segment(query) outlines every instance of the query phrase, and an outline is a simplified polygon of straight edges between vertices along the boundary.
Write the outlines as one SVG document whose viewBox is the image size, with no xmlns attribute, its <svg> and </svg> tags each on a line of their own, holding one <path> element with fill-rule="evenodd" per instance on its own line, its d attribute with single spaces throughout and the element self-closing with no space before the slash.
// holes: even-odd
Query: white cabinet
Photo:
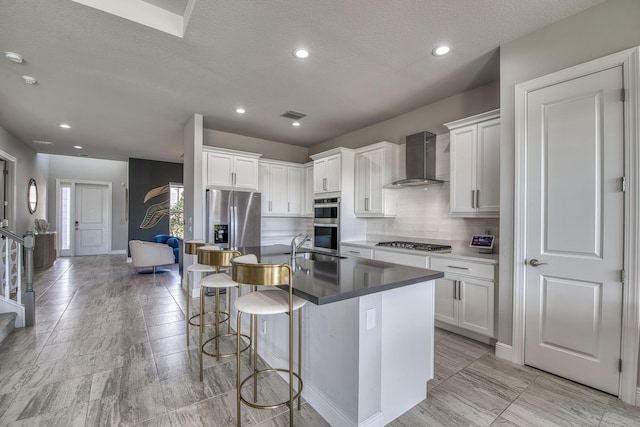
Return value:
<svg viewBox="0 0 640 427">
<path fill-rule="evenodd" d="M 263 216 L 300 216 L 302 212 L 303 182 L 303 170 L 301 166 L 293 165 L 289 165 L 283 162 L 259 161 L 259 180 L 258 189 L 262 195 L 262 204 L 261 211 Z"/>
<path fill-rule="evenodd" d="M 305 216 L 313 216 L 314 212 L 313 203 L 314 205 L 314 178 L 313 161 L 304 165 L 304 186 L 303 205 L 302 214 Z"/>
<path fill-rule="evenodd" d="M 497 217 L 499 213 L 499 172 L 500 126 L 499 109 L 445 124 L 450 130 L 450 148 L 451 170 L 450 197 L 450 212 L 452 216 L 467 217 Z"/>
<path fill-rule="evenodd" d="M 373 249 L 342 243 L 341 242 L 340 249 L 340 254 L 343 256 L 352 257 L 356 257 L 368 259 L 373 259 L 373 255 L 374 251 Z"/>
<path fill-rule="evenodd" d="M 493 337 L 495 320 L 494 315 L 494 289 L 495 265 L 489 264 L 477 263 L 450 258 L 442 258 L 432 257 L 430 269 L 445 272 L 445 277 L 435 281 L 435 320 L 446 323 L 486 336 Z"/>
<path fill-rule="evenodd" d="M 314 160 L 313 170 L 314 172 L 314 193 L 319 194 L 334 192 L 339 192 L 341 189 L 341 154 L 335 154 L 324 158 Z"/>
<path fill-rule="evenodd" d="M 383 249 L 376 248 L 374 251 L 374 259 L 380 261 L 426 269 L 429 268 L 429 257 L 421 254 L 411 254 L 403 252 L 388 251 Z"/>
<path fill-rule="evenodd" d="M 258 187 L 258 160 L 260 154 L 240 152 L 239 151 L 229 150 L 203 148 L 203 167 L 206 163 L 206 186 L 211 186 L 228 187 L 238 189 L 255 191 Z"/>
<path fill-rule="evenodd" d="M 361 217 L 374 217 L 395 216 L 395 201 L 394 197 L 397 192 L 383 188 L 383 186 L 397 179 L 399 145 L 387 142 L 381 142 L 355 150 L 355 215 Z"/>
</svg>

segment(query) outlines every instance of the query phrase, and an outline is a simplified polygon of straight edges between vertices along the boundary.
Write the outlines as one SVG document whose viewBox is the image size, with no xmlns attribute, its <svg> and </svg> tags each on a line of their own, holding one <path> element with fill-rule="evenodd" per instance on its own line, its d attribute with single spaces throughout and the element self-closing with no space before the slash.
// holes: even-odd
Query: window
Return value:
<svg viewBox="0 0 640 427">
<path fill-rule="evenodd" d="M 182 238 L 184 237 L 184 194 L 183 196 L 184 188 L 182 184 L 170 183 L 170 226 L 169 235 Z"/>
<path fill-rule="evenodd" d="M 71 207 L 71 183 L 65 183 L 60 185 L 60 213 L 61 217 L 60 220 L 61 230 L 59 230 L 60 248 L 61 251 L 71 251 L 71 218 L 72 214 Z"/>
</svg>

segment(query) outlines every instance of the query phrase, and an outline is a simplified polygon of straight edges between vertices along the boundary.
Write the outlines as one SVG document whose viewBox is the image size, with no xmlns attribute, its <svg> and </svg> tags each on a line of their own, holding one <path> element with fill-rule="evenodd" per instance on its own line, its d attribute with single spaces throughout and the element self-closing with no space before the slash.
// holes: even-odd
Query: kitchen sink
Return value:
<svg viewBox="0 0 640 427">
<path fill-rule="evenodd" d="M 303 258 L 308 260 L 324 262 L 334 262 L 340 259 L 344 259 L 348 257 L 336 255 L 327 254 L 318 252 L 298 252 L 294 258 Z"/>
</svg>

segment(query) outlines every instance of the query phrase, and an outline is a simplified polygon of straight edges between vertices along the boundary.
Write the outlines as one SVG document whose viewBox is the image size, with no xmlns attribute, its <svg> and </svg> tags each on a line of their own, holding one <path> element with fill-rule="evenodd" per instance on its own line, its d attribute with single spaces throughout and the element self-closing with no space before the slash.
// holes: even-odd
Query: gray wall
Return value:
<svg viewBox="0 0 640 427">
<path fill-rule="evenodd" d="M 499 314 L 498 337 L 500 342 L 511 345 L 512 341 L 512 329 L 513 311 L 512 298 L 513 276 L 513 219 L 515 149 L 514 86 L 519 83 L 614 53 L 640 44 L 640 26 L 637 21 L 640 16 L 640 0 L 610 0 L 599 5 L 516 40 L 501 47 L 501 118 L 501 216 L 500 233 Z"/>
<path fill-rule="evenodd" d="M 395 117 L 391 119 L 354 131 L 314 146 L 309 149 L 309 154 L 315 154 L 338 147 L 356 148 L 382 141 L 387 141 L 400 144 L 405 142 L 405 136 L 426 130 L 436 134 L 448 133 L 448 129 L 442 124 L 447 122 L 499 108 L 499 82 L 495 82 L 464 92 Z"/>
<path fill-rule="evenodd" d="M 9 227 L 19 235 L 23 235 L 28 230 L 33 230 L 33 219 L 48 219 L 47 214 L 47 191 L 48 185 L 47 181 L 48 171 L 48 155 L 44 154 L 38 154 L 28 146 L 1 127 L 0 128 L 0 149 L 10 155 L 16 158 L 15 182 L 14 185 L 16 202 L 14 224 Z M 38 204 L 35 214 L 30 214 L 27 208 L 27 188 L 30 177 L 36 179 L 38 190 Z"/>
<path fill-rule="evenodd" d="M 300 147 L 273 141 L 250 137 L 209 129 L 204 129 L 203 140 L 203 146 L 210 146 L 264 154 L 261 158 L 268 159 L 294 162 L 299 163 L 306 163 L 309 159 L 309 150 L 304 147 Z"/>
<path fill-rule="evenodd" d="M 48 212 L 52 230 L 56 229 L 56 179 L 75 181 L 99 181 L 112 183 L 112 251 L 118 251 L 127 250 L 128 240 L 127 219 L 125 213 L 125 188 L 128 184 L 128 163 L 123 161 L 106 160 L 55 155 L 49 155 L 49 195 Z"/>
</svg>

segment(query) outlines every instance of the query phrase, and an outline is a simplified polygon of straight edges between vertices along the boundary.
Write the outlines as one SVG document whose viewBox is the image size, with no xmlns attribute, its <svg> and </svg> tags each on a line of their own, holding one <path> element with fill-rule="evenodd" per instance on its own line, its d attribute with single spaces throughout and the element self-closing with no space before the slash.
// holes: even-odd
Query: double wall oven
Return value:
<svg viewBox="0 0 640 427">
<path fill-rule="evenodd" d="M 340 232 L 340 197 L 314 199 L 314 249 L 320 251 L 336 254 L 339 252 Z"/>
</svg>

